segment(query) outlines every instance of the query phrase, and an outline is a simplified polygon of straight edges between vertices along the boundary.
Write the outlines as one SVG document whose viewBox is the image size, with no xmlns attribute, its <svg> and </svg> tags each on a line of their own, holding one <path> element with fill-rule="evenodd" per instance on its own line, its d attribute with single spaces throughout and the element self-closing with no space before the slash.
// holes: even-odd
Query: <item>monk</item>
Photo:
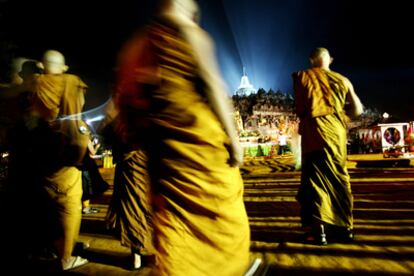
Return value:
<svg viewBox="0 0 414 276">
<path fill-rule="evenodd" d="M 150 262 L 155 254 L 153 231 L 150 183 L 147 166 L 147 158 L 145 153 L 140 149 L 134 148 L 123 142 L 119 136 L 122 126 L 118 119 L 118 111 L 115 107 L 113 101 L 110 101 L 106 109 L 104 119 L 96 130 L 105 136 L 106 141 L 112 144 L 112 149 L 116 164 L 114 179 L 114 189 L 106 218 L 108 228 L 115 231 L 115 235 L 120 239 L 121 245 L 128 247 L 131 251 L 131 260 L 129 267 L 133 270 L 137 270 Z"/>
<path fill-rule="evenodd" d="M 10 82 L 6 83 L 0 83 L 0 150 L 9 150 L 12 137 L 10 137 L 11 133 L 20 119 L 24 110 L 24 99 L 27 95 L 25 89 L 31 75 L 38 73 L 39 68 L 30 68 L 30 65 L 35 64 L 37 61 L 21 57 L 17 57 L 12 60 L 10 67 L 10 74 L 9 76 Z"/>
<path fill-rule="evenodd" d="M 310 55 L 311 68 L 293 73 L 296 113 L 300 119 L 299 132 L 302 136 L 301 142 L 302 160 L 302 169 L 301 184 L 297 196 L 299 202 L 301 206 L 301 220 L 306 232 L 306 240 L 322 245 L 327 244 L 329 237 L 325 231 L 326 228 L 332 229 L 332 239 L 353 240 L 353 217 L 352 213 L 353 207 L 353 200 L 350 183 L 350 178 L 346 166 L 346 150 L 347 132 L 346 125 L 347 115 L 354 117 L 359 116 L 363 111 L 362 105 L 350 81 L 340 74 L 329 69 L 332 59 L 327 49 L 323 48 L 316 48 Z"/>
<path fill-rule="evenodd" d="M 38 75 L 35 80 L 32 88 L 33 100 L 31 107 L 30 118 L 25 124 L 34 132 L 32 143 L 38 157 L 38 171 L 41 175 L 42 186 L 47 196 L 48 202 L 53 220 L 53 233 L 54 245 L 63 270 L 68 270 L 85 264 L 89 261 L 79 256 L 72 256 L 72 252 L 79 233 L 81 220 L 81 206 L 82 188 L 81 171 L 76 167 L 85 155 L 89 138 L 85 124 L 80 118 L 84 102 L 84 97 L 87 87 L 85 83 L 77 76 L 65 73 L 68 68 L 63 55 L 59 52 L 54 50 L 49 50 L 44 53 L 42 62 L 44 69 L 44 74 Z"/>
<path fill-rule="evenodd" d="M 8 151 L 7 173 L 7 177 L 2 187 L 4 192 L 3 196 L 0 200 L 2 205 L 0 209 L 8 211 L 3 216 L 6 227 L 2 227 L 1 231 L 5 231 L 9 233 L 2 233 L 2 237 L 7 237 L 1 241 L 4 251 L 11 260 L 22 259 L 27 259 L 28 256 L 33 256 L 38 250 L 40 238 L 42 231 L 38 231 L 37 225 L 41 222 L 36 217 L 39 212 L 40 190 L 36 180 L 35 174 L 36 170 L 33 168 L 28 147 L 28 136 L 22 119 L 27 115 L 27 109 L 29 106 L 31 92 L 26 89 L 30 83 L 31 77 L 39 72 L 39 68 L 36 67 L 36 61 L 20 57 L 14 59 L 11 65 L 10 83 L 0 84 L 0 152 Z M 22 213 L 26 213 L 26 219 L 22 220 L 20 216 Z M 31 225 L 31 231 L 27 232 L 27 225 Z M 5 263 L 11 263 L 5 260 Z"/>
<path fill-rule="evenodd" d="M 250 231 L 243 199 L 243 184 L 239 169 L 243 157 L 232 115 L 231 101 L 218 69 L 211 39 L 197 24 L 198 8 L 193 0 L 166 0 L 161 3 L 158 15 L 150 25 L 127 42 L 119 57 L 115 98 L 121 120 L 125 125 L 125 139 L 132 145 L 143 148 L 148 156 L 148 169 L 151 181 L 154 235 L 157 254 L 153 275 L 242 275 L 247 271 L 249 262 Z"/>
</svg>

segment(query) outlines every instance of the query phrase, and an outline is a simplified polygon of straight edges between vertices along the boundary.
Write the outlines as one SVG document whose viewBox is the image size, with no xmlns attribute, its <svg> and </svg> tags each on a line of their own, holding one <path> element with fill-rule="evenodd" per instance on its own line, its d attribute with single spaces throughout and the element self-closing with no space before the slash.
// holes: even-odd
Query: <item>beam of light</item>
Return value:
<svg viewBox="0 0 414 276">
<path fill-rule="evenodd" d="M 223 2 L 229 23 L 242 63 L 246 68 L 250 81 L 255 87 L 260 88 L 278 90 L 290 90 L 291 84 L 290 74 L 294 69 L 289 69 L 288 62 L 292 54 L 292 43 L 291 30 L 294 25 L 294 20 L 292 15 L 295 5 L 291 3 L 280 3 L 276 4 L 271 1 L 259 0 L 254 2 L 242 0 L 237 2 L 225 0 Z"/>
<path fill-rule="evenodd" d="M 82 120 L 86 122 L 90 128 L 92 132 L 95 132 L 96 127 L 95 124 L 96 123 L 100 122 L 105 116 L 105 110 L 107 106 L 111 100 L 111 98 L 110 98 L 103 104 L 95 108 L 85 111 L 81 113 L 73 114 L 60 117 L 56 120 L 64 121 L 62 120 Z"/>
<path fill-rule="evenodd" d="M 229 92 L 230 94 L 234 93 L 239 85 L 242 74 L 241 67 L 242 69 L 242 64 L 239 58 L 235 57 L 233 53 L 227 49 L 223 49 L 217 52 L 217 55 L 220 62 L 220 66 L 222 73 L 224 79 L 230 91 Z"/>
<path fill-rule="evenodd" d="M 83 112 L 64 116 L 58 118 L 58 120 L 77 120 L 82 119 L 86 121 L 91 120 L 88 118 L 94 118 L 94 120 L 90 122 L 92 122 L 97 121 L 102 119 L 105 117 L 103 115 L 106 107 L 112 99 L 108 99 L 105 103 L 100 106 L 97 107 Z M 95 118 L 100 118 L 98 119 Z"/>
<path fill-rule="evenodd" d="M 263 0 L 258 0 L 254 2 L 244 0 L 236 1 L 222 0 L 222 7 L 226 21 L 215 16 L 206 19 L 206 28 L 215 39 L 220 66 L 225 80 L 233 93 L 237 90 L 243 71 L 243 67 L 246 67 L 246 72 L 250 82 L 257 88 L 280 90 L 291 93 L 291 73 L 299 69 L 297 63 L 302 60 L 303 56 L 298 55 L 294 37 L 293 29 L 297 28 L 299 18 L 301 18 L 302 8 L 300 7 L 301 1 L 297 0 L 278 2 Z M 307 55 L 301 64 L 307 65 Z M 213 21 L 221 20 L 219 24 Z"/>
<path fill-rule="evenodd" d="M 236 90 L 240 82 L 240 79 L 242 75 L 242 66 L 241 58 L 230 29 L 228 21 L 224 12 L 224 8 L 221 4 L 221 1 L 213 2 L 209 0 L 205 1 L 200 1 L 200 4 L 202 12 L 201 18 L 202 20 L 201 24 L 213 38 L 215 45 L 216 54 L 222 75 L 227 85 L 229 90 L 230 95 Z"/>
<path fill-rule="evenodd" d="M 99 121 L 103 119 L 104 117 L 103 115 L 99 115 L 97 116 L 92 118 L 86 119 L 85 118 L 85 122 L 88 124 L 91 124 L 93 122 Z"/>
<path fill-rule="evenodd" d="M 100 115 L 103 115 L 108 104 L 111 102 L 112 98 L 109 98 L 106 102 L 99 106 L 95 108 L 82 112 L 82 115 L 85 117 L 92 118 L 96 117 Z"/>
</svg>

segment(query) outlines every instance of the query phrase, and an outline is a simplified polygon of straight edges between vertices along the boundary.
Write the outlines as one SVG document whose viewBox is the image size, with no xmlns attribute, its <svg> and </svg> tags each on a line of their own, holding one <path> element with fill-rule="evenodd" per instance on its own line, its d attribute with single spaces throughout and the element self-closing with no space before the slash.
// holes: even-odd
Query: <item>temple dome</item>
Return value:
<svg viewBox="0 0 414 276">
<path fill-rule="evenodd" d="M 236 91 L 236 95 L 245 96 L 256 93 L 257 91 L 249 81 L 248 77 L 246 73 L 245 69 L 243 69 L 243 76 L 242 76 L 240 84 L 237 90 Z"/>
</svg>

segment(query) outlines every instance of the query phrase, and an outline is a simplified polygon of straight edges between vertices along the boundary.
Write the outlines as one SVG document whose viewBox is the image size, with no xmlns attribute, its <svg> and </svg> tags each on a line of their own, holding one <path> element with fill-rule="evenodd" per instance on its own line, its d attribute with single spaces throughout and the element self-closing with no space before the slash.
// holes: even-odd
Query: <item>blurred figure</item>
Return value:
<svg viewBox="0 0 414 276">
<path fill-rule="evenodd" d="M 71 256 L 78 236 L 81 222 L 81 208 L 82 186 L 81 172 L 78 168 L 86 153 L 89 136 L 87 127 L 80 117 L 84 103 L 84 97 L 87 87 L 85 83 L 77 76 L 65 73 L 68 68 L 63 55 L 59 52 L 54 50 L 49 50 L 44 53 L 42 63 L 45 73 L 37 77 L 32 88 L 34 94 L 33 99 L 30 118 L 26 123 L 32 134 L 31 139 L 33 154 L 37 159 L 37 163 L 33 164 L 41 175 L 42 186 L 48 199 L 50 220 L 53 232 L 50 236 L 53 240 L 63 270 L 69 270 L 89 262 L 79 256 Z"/>
<path fill-rule="evenodd" d="M 130 265 L 131 269 L 136 270 L 140 268 L 143 264 L 143 258 L 148 259 L 155 254 L 152 219 L 152 210 L 150 196 L 151 197 L 149 179 L 147 169 L 147 162 L 145 153 L 141 150 L 126 151 L 120 155 L 121 159 L 116 162 L 114 182 L 114 189 L 110 205 L 107 216 L 107 222 L 108 228 L 116 231 L 116 235 L 120 240 L 123 246 L 130 248 L 131 252 L 131 261 Z"/>
<path fill-rule="evenodd" d="M 349 80 L 343 76 L 329 69 L 332 59 L 327 49 L 323 48 L 317 48 L 310 54 L 310 61 L 313 68 L 293 73 L 296 113 L 300 119 L 299 132 L 302 137 L 301 141 L 302 155 L 302 169 L 301 184 L 297 197 L 301 207 L 301 218 L 303 227 L 309 232 L 306 237 L 308 241 L 323 245 L 327 243 L 325 228 L 333 229 L 332 234 L 332 239 L 337 238 L 348 241 L 353 239 L 352 229 L 353 225 L 353 199 L 350 184 L 350 178 L 346 166 L 347 143 L 346 119 L 345 112 L 352 117 L 359 116 L 363 111 L 362 105 Z"/>
<path fill-rule="evenodd" d="M 130 248 L 131 252 L 131 269 L 136 270 L 143 266 L 145 261 L 149 261 L 149 257 L 155 255 L 152 218 L 152 214 L 150 184 L 147 168 L 147 159 L 145 154 L 142 150 L 132 149 L 129 145 L 122 142 L 119 136 L 119 131 L 122 127 L 118 119 L 118 112 L 111 100 L 107 107 L 105 117 L 98 129 L 111 143 L 116 163 L 114 181 L 114 189 L 106 218 L 108 228 L 115 231 L 115 235 L 119 238 L 123 246 Z"/>
<path fill-rule="evenodd" d="M 1 210 L 5 210 L 3 217 L 4 219 L 4 226 L 1 230 L 1 236 L 6 238 L 1 242 L 2 248 L 12 260 L 26 260 L 28 256 L 39 255 L 43 253 L 40 249 L 42 246 L 42 231 L 38 225 L 42 223 L 37 217 L 41 210 L 42 194 L 35 168 L 33 166 L 33 160 L 30 155 L 30 144 L 28 132 L 24 123 L 24 119 L 28 114 L 31 92 L 27 89 L 33 78 L 40 70 L 36 66 L 37 61 L 24 58 L 17 58 L 12 63 L 11 78 L 11 82 L 4 86 L 0 93 L 0 114 L 1 150 L 9 151 L 7 178 L 7 185 L 3 188 L 5 192 L 5 197 L 0 200 L 1 204 Z M 20 219 L 23 213 L 27 216 L 24 220 Z M 27 231 L 27 225 L 32 226 L 30 232 Z"/>
<path fill-rule="evenodd" d="M 0 87 L 2 88 L 14 86 L 19 85 L 23 83 L 23 79 L 20 75 L 21 70 L 22 71 L 23 64 L 27 61 L 31 60 L 25 57 L 16 57 L 11 60 L 11 61 L 9 65 L 9 68 L 7 76 L 4 79 L 6 80 L 5 83 L 0 83 Z"/>
<path fill-rule="evenodd" d="M 91 214 L 98 213 L 100 210 L 91 206 L 90 204 L 90 200 L 101 195 L 109 189 L 109 185 L 103 178 L 99 171 L 99 169 L 93 157 L 97 152 L 100 147 L 100 143 L 95 136 L 91 135 L 91 138 L 88 142 L 88 151 L 84 158 L 83 163 L 81 167 L 82 173 L 82 188 L 83 192 L 82 197 L 82 214 Z"/>
<path fill-rule="evenodd" d="M 11 62 L 10 69 L 9 83 L 0 83 L 0 150 L 8 150 L 10 146 L 10 132 L 21 118 L 24 111 L 27 107 L 27 85 L 33 75 L 40 72 L 40 69 L 36 65 L 37 61 L 21 57 L 17 57 Z"/>
<path fill-rule="evenodd" d="M 249 260 L 250 231 L 243 199 L 243 183 L 238 167 L 242 161 L 243 153 L 239 144 L 232 114 L 231 102 L 217 65 L 212 42 L 208 34 L 200 28 L 195 20 L 198 16 L 198 7 L 193 0 L 166 0 L 161 3 L 158 16 L 143 32 L 136 35 L 127 43 L 120 54 L 119 59 L 115 100 L 120 112 L 120 122 L 126 126 L 123 135 L 128 144 L 143 148 L 148 153 L 148 167 L 152 188 L 153 221 L 157 253 L 154 275 L 242 275 L 248 270 Z"/>
<path fill-rule="evenodd" d="M 298 132 L 298 130 L 296 126 L 292 134 L 291 144 L 293 156 L 295 161 L 295 169 L 297 170 L 301 169 L 301 136 Z"/>
</svg>

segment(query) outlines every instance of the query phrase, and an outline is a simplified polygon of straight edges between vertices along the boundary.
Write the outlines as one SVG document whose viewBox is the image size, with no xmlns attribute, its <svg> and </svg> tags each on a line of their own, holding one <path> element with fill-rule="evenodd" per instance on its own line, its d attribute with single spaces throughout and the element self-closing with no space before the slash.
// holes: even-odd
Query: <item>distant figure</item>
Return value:
<svg viewBox="0 0 414 276">
<path fill-rule="evenodd" d="M 10 69 L 9 83 L 0 83 L 0 151 L 5 150 L 9 150 L 10 145 L 11 133 L 10 133 L 22 117 L 24 112 L 27 107 L 27 93 L 26 89 L 28 82 L 30 82 L 32 76 L 37 73 L 40 73 L 40 69 L 36 67 L 37 61 L 21 57 L 17 57 L 11 62 Z"/>
<path fill-rule="evenodd" d="M 157 253 L 154 275 L 242 275 L 248 270 L 250 238 L 249 224 L 243 200 L 243 183 L 238 167 L 243 159 L 243 153 L 239 144 L 232 114 L 231 101 L 218 69 L 211 39 L 197 24 L 198 7 L 193 0 L 164 0 L 157 18 L 142 32 L 133 37 L 125 46 L 120 54 L 119 59 L 115 100 L 120 112 L 120 121 L 126 125 L 124 136 L 129 145 L 142 146 L 148 156 L 148 168 L 152 187 L 153 223 Z"/>
<path fill-rule="evenodd" d="M 1 209 L 6 211 L 4 217 L 4 227 L 1 229 L 10 232 L 1 236 L 6 238 L 1 241 L 2 248 L 11 259 L 27 259 L 28 256 L 41 255 L 45 255 L 40 248 L 44 246 L 42 237 L 44 232 L 38 226 L 44 223 L 38 219 L 38 215 L 43 210 L 40 206 L 43 201 L 42 194 L 37 175 L 37 171 L 33 165 L 33 159 L 30 153 L 30 141 L 27 129 L 24 123 L 24 119 L 28 114 L 31 93 L 27 89 L 28 84 L 31 83 L 32 78 L 41 71 L 36 66 L 36 61 L 23 58 L 16 58 L 12 63 L 11 77 L 10 75 L 11 82 L 3 85 L 0 94 L 0 151 L 5 150 L 9 151 L 8 161 L 7 180 L 7 184 L 2 187 L 5 192 L 5 197 L 0 200 L 2 205 Z M 21 219 L 21 213 L 25 213 L 25 220 Z M 30 225 L 30 232 L 27 231 L 27 225 Z"/>
<path fill-rule="evenodd" d="M 87 153 L 84 158 L 82 166 L 80 168 L 82 171 L 82 213 L 85 214 L 94 214 L 99 212 L 100 210 L 90 205 L 90 200 L 97 197 L 102 195 L 109 188 L 109 184 L 104 180 L 99 171 L 99 169 L 93 157 L 96 154 L 100 147 L 100 143 L 98 142 L 98 138 L 91 135 L 91 138 L 88 142 L 88 149 Z"/>
<path fill-rule="evenodd" d="M 59 51 L 49 50 L 44 53 L 42 62 L 45 72 L 37 77 L 32 88 L 34 94 L 31 109 L 31 115 L 26 124 L 33 134 L 32 138 L 33 153 L 37 158 L 37 162 L 33 164 L 41 175 L 42 184 L 48 200 L 50 215 L 49 219 L 53 226 L 50 238 L 54 240 L 54 245 L 63 270 L 68 270 L 87 263 L 87 260 L 79 256 L 71 256 L 79 233 L 81 220 L 81 208 L 82 186 L 81 172 L 78 168 L 86 153 L 89 139 L 89 133 L 85 124 L 81 119 L 81 114 L 84 103 L 84 96 L 87 86 L 78 76 L 63 73 L 68 69 L 64 57 Z"/>
<path fill-rule="evenodd" d="M 293 132 L 292 131 L 291 147 L 293 155 L 295 162 L 295 169 L 298 170 L 301 168 L 301 162 L 302 164 L 301 157 L 301 135 L 299 135 L 297 127 L 296 126 Z"/>
<path fill-rule="evenodd" d="M 279 147 L 278 154 L 281 155 L 285 154 L 287 150 L 287 135 L 282 131 L 280 131 L 278 139 L 278 143 Z"/>
<path fill-rule="evenodd" d="M 302 152 L 302 172 L 301 183 L 297 197 L 301 207 L 301 220 L 303 226 L 308 232 L 305 240 L 323 245 L 327 243 L 325 229 L 332 230 L 332 239 L 353 240 L 353 217 L 352 213 L 353 207 L 353 199 L 350 184 L 350 178 L 346 166 L 347 142 L 346 119 L 345 113 L 353 117 L 358 116 L 363 112 L 362 104 L 357 96 L 351 83 L 347 78 L 329 69 L 332 59 L 327 49 L 323 48 L 317 48 L 310 54 L 310 61 L 313 68 L 293 73 L 296 113 L 300 119 L 299 132 L 302 136 L 301 142 Z"/>
</svg>

